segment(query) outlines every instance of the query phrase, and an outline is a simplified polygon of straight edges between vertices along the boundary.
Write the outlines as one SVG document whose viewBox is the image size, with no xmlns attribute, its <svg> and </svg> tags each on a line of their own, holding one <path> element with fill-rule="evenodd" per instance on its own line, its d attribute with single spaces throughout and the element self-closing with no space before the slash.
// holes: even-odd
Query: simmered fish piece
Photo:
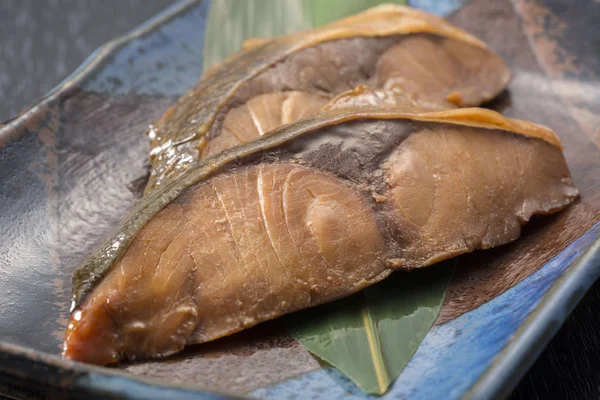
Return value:
<svg viewBox="0 0 600 400">
<path fill-rule="evenodd" d="M 554 213 L 570 204 L 579 194 L 572 182 L 557 136 L 549 129 L 526 122 L 508 119 L 490 110 L 470 109 L 418 112 L 414 102 L 394 106 L 394 97 L 360 87 L 356 92 L 336 98 L 337 106 L 326 107 L 315 115 L 277 129 L 272 134 L 205 160 L 161 189 L 149 194 L 129 214 L 122 224 L 74 276 L 74 306 L 66 336 L 64 357 L 99 364 L 173 354 L 189 344 L 214 340 L 284 314 L 344 297 L 387 277 L 394 270 L 420 268 L 465 252 L 501 245 L 517 238 L 522 225 L 534 214 Z"/>
<path fill-rule="evenodd" d="M 199 83 L 180 98 L 149 131 L 151 142 L 150 158 L 152 169 L 146 193 L 181 174 L 199 160 L 270 130 L 263 127 L 262 118 L 271 122 L 279 120 L 267 114 L 271 111 L 281 113 L 283 101 L 303 111 L 289 114 L 289 121 L 316 112 L 324 100 L 362 84 L 380 88 L 397 88 L 415 99 L 441 104 L 447 107 L 477 105 L 494 97 L 505 88 L 510 78 L 510 73 L 502 60 L 477 39 L 437 17 L 411 8 L 393 5 L 383 5 L 319 28 L 272 39 L 255 39 L 241 51 L 206 71 Z M 264 102 L 274 105 L 257 113 L 247 133 L 237 128 L 232 131 L 226 124 L 238 125 L 249 117 L 249 110 Z M 281 100 L 295 92 L 294 101 Z M 266 128 L 276 126 L 267 122 Z"/>
</svg>

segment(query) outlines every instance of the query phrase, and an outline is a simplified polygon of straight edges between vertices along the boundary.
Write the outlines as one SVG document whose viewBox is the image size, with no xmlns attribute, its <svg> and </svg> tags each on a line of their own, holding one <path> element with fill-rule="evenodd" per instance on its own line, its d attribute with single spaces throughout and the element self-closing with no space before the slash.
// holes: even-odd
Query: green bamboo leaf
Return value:
<svg viewBox="0 0 600 400">
<path fill-rule="evenodd" d="M 352 296 L 338 301 L 290 315 L 284 318 L 285 324 L 292 335 L 312 353 L 332 365 L 352 379 L 363 391 L 374 394 L 383 394 L 407 364 L 438 316 L 454 266 L 454 261 L 447 261 L 431 267 L 406 273 L 395 273 L 387 279 Z"/>
<path fill-rule="evenodd" d="M 328 23 L 340 18 L 348 16 L 377 5 L 385 3 L 405 4 L 406 0 L 234 0 L 212 0 L 209 13 L 208 23 L 206 28 L 203 65 L 205 69 L 224 59 L 232 53 L 240 49 L 244 41 L 253 37 L 271 37 L 295 32 Z"/>
</svg>

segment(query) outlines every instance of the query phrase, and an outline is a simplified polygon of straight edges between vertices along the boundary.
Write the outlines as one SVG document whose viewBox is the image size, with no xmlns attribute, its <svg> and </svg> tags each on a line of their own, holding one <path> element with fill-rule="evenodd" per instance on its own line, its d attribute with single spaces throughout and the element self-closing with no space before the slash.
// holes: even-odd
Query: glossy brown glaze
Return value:
<svg viewBox="0 0 600 400">
<path fill-rule="evenodd" d="M 418 268 L 480 248 L 489 248 L 517 239 L 522 225 L 534 214 L 558 211 L 578 197 L 555 135 L 547 129 L 520 121 L 510 121 L 491 111 L 475 109 L 422 112 L 395 111 L 394 107 L 350 107 L 341 95 L 338 104 L 296 124 L 287 125 L 261 141 L 247 144 L 248 153 L 229 152 L 219 157 L 233 156 L 232 160 L 196 182 L 187 181 L 178 194 L 144 224 L 120 256 L 99 255 L 98 262 L 115 264 L 94 281 L 72 314 L 65 343 L 65 358 L 102 364 L 131 359 L 165 356 L 181 350 L 186 344 L 207 342 L 285 314 L 343 297 L 387 277 L 393 270 Z M 362 88 L 356 91 L 372 98 L 379 92 Z M 113 243 L 118 249 L 125 237 L 118 232 Z M 348 96 L 359 104 L 359 95 L 353 93 Z M 93 256 L 85 268 L 94 267 Z M 80 278 L 93 269 L 83 269 Z"/>
<path fill-rule="evenodd" d="M 321 100 L 314 100 L 316 96 L 330 97 L 365 83 L 378 88 L 398 88 L 414 98 L 447 105 L 474 106 L 493 98 L 504 89 L 510 78 L 510 73 L 501 59 L 493 53 L 480 41 L 441 19 L 423 12 L 402 6 L 384 5 L 335 22 L 326 26 L 270 40 L 255 40 L 242 51 L 206 71 L 197 86 L 189 90 L 150 128 L 152 172 L 146 189 L 147 193 L 178 176 L 200 159 L 265 132 L 260 126 L 262 120 L 273 120 L 266 108 L 254 114 L 249 112 L 257 104 L 266 100 L 265 96 L 286 96 L 289 91 L 301 92 L 300 107 L 306 110 L 302 114 L 317 110 Z M 252 125 L 257 128 L 253 135 L 233 134 L 227 125 L 234 123 L 253 115 Z M 272 97 L 268 101 L 285 102 Z M 273 111 L 277 113 L 281 106 L 276 106 Z"/>
</svg>

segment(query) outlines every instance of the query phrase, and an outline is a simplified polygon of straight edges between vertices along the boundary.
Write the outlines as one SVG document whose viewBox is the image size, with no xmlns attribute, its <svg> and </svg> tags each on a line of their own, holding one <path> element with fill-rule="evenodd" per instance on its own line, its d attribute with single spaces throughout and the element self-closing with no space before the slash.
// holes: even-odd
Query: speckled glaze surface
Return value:
<svg viewBox="0 0 600 400">
<path fill-rule="evenodd" d="M 95 247 L 139 197 L 146 170 L 148 143 L 143 131 L 181 93 L 196 82 L 201 72 L 203 36 L 210 1 L 180 2 L 129 35 L 100 48 L 88 61 L 37 105 L 0 127 L 0 290 L 4 295 L 0 297 L 0 393 L 29 398 L 45 396 L 103 398 L 110 394 L 132 398 L 228 398 L 230 393 L 270 398 L 359 398 L 368 397 L 337 371 L 321 365 L 274 321 L 213 343 L 191 347 L 170 359 L 101 368 L 63 361 L 59 356 L 70 300 L 72 272 Z M 598 7 L 591 1 L 566 12 L 559 1 L 547 0 L 445 1 L 413 0 L 410 4 L 444 16 L 479 37 L 504 58 L 515 74 L 508 91 L 489 106 L 507 115 L 548 125 L 560 134 L 574 179 L 583 196 L 574 206 L 554 216 L 535 218 L 518 241 L 500 248 L 461 256 L 439 319 L 385 398 L 490 398 L 506 396 L 600 272 L 600 149 L 600 93 L 597 88 L 599 56 L 590 43 L 598 43 L 600 35 L 585 18 L 585 7 Z M 582 44 L 576 39 L 582 35 L 591 39 Z"/>
</svg>

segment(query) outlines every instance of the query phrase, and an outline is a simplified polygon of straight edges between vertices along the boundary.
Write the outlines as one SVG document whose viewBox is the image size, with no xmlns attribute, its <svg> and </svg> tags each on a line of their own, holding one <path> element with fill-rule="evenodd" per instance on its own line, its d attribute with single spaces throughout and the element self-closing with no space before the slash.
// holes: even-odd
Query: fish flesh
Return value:
<svg viewBox="0 0 600 400">
<path fill-rule="evenodd" d="M 177 177 L 197 161 L 261 136 L 282 125 L 314 113 L 332 97 L 362 84 L 377 88 L 396 89 L 415 99 L 442 104 L 449 107 L 478 105 L 493 98 L 504 90 L 510 79 L 510 72 L 500 57 L 488 49 L 484 43 L 440 18 L 412 8 L 395 5 L 382 5 L 322 27 L 271 39 L 254 39 L 247 43 L 241 51 L 207 70 L 197 85 L 185 93 L 148 131 L 151 144 L 150 157 L 151 169 L 146 194 Z"/>
<path fill-rule="evenodd" d="M 477 249 L 486 249 L 515 240 L 531 215 L 553 213 L 569 205 L 577 196 L 557 135 L 546 127 L 507 118 L 491 110 L 468 108 L 446 110 L 435 104 L 423 104 L 384 90 L 373 90 L 364 86 L 335 98 L 315 114 L 275 129 L 271 134 L 198 162 L 177 178 L 148 194 L 131 210 L 117 229 L 74 275 L 74 302 L 64 345 L 64 358 L 98 364 L 165 356 L 176 353 L 186 345 L 214 340 L 279 316 L 347 296 L 381 280 L 394 271 L 420 268 Z"/>
</svg>

